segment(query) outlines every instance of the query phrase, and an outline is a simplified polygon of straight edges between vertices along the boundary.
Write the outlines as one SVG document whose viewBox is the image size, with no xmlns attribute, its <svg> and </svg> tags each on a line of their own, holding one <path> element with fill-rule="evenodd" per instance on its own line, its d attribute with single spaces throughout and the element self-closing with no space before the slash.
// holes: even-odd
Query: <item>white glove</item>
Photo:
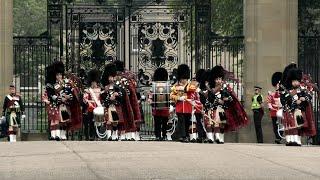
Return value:
<svg viewBox="0 0 320 180">
<path fill-rule="evenodd" d="M 281 109 L 277 111 L 276 114 L 277 118 L 278 118 L 282 119 L 283 117 L 283 109 Z"/>
<path fill-rule="evenodd" d="M 6 120 L 5 117 L 6 116 L 2 116 L 0 120 L 0 124 L 4 124 Z"/>
<path fill-rule="evenodd" d="M 179 101 L 183 101 L 187 98 L 184 96 L 182 96 L 178 98 Z"/>
<path fill-rule="evenodd" d="M 21 117 L 23 119 L 27 118 L 25 117 L 27 116 L 23 114 Z"/>
<path fill-rule="evenodd" d="M 171 105 L 170 104 L 169 112 L 172 113 L 174 112 L 174 107 Z"/>
<path fill-rule="evenodd" d="M 54 100 L 56 100 L 58 97 L 55 95 L 53 95 L 52 98 Z"/>
</svg>

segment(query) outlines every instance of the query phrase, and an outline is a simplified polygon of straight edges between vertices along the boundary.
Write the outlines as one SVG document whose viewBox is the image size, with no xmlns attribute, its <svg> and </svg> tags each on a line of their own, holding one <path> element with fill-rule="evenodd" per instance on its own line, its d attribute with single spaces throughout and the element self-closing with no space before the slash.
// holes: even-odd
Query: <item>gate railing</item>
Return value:
<svg viewBox="0 0 320 180">
<path fill-rule="evenodd" d="M 224 69 L 228 71 L 227 78 L 228 83 L 231 85 L 234 91 L 237 95 L 239 100 L 243 102 L 243 72 L 244 50 L 245 52 L 244 45 L 244 36 L 212 36 L 211 39 L 210 64 L 206 64 L 204 68 L 211 68 L 216 65 L 220 65 L 224 67 Z"/>
<path fill-rule="evenodd" d="M 320 65 L 320 36 L 299 36 L 298 46 L 299 50 L 298 61 L 298 66 L 302 69 L 304 73 L 309 74 L 312 78 L 313 82 L 318 84 L 319 86 L 320 69 L 319 71 Z M 314 115 L 317 131 L 317 135 L 314 139 L 315 143 L 320 144 L 320 123 L 319 102 L 319 97 L 317 93 L 313 93 L 313 105 Z"/>
<path fill-rule="evenodd" d="M 22 97 L 23 102 L 25 106 L 25 110 L 26 118 L 21 123 L 21 131 L 24 133 L 46 133 L 48 126 L 46 114 L 45 110 L 44 105 L 41 100 L 41 95 L 43 94 L 44 84 L 44 72 L 45 68 L 50 62 L 50 37 L 13 37 L 14 65 L 14 82 L 18 93 L 20 93 Z"/>
</svg>

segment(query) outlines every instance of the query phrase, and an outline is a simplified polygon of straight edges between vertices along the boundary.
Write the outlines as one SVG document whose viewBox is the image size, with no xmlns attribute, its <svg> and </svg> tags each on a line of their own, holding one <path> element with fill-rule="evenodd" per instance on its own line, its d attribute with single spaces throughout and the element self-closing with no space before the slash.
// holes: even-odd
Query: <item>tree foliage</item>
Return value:
<svg viewBox="0 0 320 180">
<path fill-rule="evenodd" d="M 47 22 L 47 0 L 13 0 L 14 32 L 14 36 L 37 36 L 46 31 Z M 221 35 L 243 35 L 243 0 L 211 0 L 212 6 L 212 11 L 211 13 L 212 21 L 211 25 L 213 33 L 214 32 Z M 308 5 L 316 4 L 320 4 L 320 1 L 316 0 L 300 0 L 303 4 Z M 84 0 L 77 0 L 77 2 L 84 2 Z M 299 14 L 304 14 L 306 10 Z"/>
<path fill-rule="evenodd" d="M 316 35 L 320 35 L 320 1 L 318 0 L 299 0 L 298 3 L 298 21 L 299 35 L 306 35 L 311 36 Z"/>
<path fill-rule="evenodd" d="M 243 35 L 243 0 L 211 0 L 212 8 L 211 14 L 212 18 L 212 24 L 211 22 L 212 31 L 217 34 L 222 35 L 235 36 L 239 35 Z"/>
<path fill-rule="evenodd" d="M 13 0 L 13 20 L 14 18 L 13 30 L 14 36 L 37 36 L 46 31 L 47 29 L 47 0 Z"/>
</svg>

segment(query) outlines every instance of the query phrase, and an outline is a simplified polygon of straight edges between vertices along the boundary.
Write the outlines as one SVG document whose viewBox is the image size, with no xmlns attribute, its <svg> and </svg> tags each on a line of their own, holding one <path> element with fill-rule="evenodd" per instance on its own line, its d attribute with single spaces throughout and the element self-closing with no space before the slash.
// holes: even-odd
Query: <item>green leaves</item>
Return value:
<svg viewBox="0 0 320 180">
<path fill-rule="evenodd" d="M 243 33 L 243 0 L 211 0 L 212 6 L 212 31 L 219 35 L 232 36 L 242 35 Z"/>
<path fill-rule="evenodd" d="M 46 31 L 47 27 L 47 0 L 13 0 L 13 13 L 14 25 L 13 30 L 14 36 L 37 36 Z"/>
</svg>

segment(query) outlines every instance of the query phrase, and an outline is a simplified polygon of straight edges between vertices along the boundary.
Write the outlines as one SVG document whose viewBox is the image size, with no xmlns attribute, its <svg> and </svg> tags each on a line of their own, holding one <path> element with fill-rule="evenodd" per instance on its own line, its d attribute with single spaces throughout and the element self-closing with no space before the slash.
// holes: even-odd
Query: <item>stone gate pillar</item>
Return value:
<svg viewBox="0 0 320 180">
<path fill-rule="evenodd" d="M 0 103 L 1 113 L 2 111 L 2 107 L 4 98 L 8 91 L 9 84 L 11 84 L 13 80 L 13 32 L 12 34 L 13 28 L 13 0 L 1 0 L 0 3 Z"/>
<path fill-rule="evenodd" d="M 258 85 L 263 88 L 263 95 L 266 96 L 268 91 L 272 89 L 271 82 L 271 76 L 276 71 L 282 71 L 285 66 L 290 62 L 297 61 L 298 49 L 297 51 L 298 39 L 298 0 L 244 0 L 244 24 L 245 46 L 244 82 L 245 92 L 245 107 L 250 116 L 251 124 L 248 128 L 243 129 L 239 134 L 239 142 L 256 142 L 255 132 L 252 115 L 250 107 L 251 99 L 254 93 L 253 86 Z M 262 123 L 265 142 L 273 142 L 274 138 L 272 131 L 272 124 L 269 117 L 267 107 L 265 107 L 265 115 Z"/>
</svg>

